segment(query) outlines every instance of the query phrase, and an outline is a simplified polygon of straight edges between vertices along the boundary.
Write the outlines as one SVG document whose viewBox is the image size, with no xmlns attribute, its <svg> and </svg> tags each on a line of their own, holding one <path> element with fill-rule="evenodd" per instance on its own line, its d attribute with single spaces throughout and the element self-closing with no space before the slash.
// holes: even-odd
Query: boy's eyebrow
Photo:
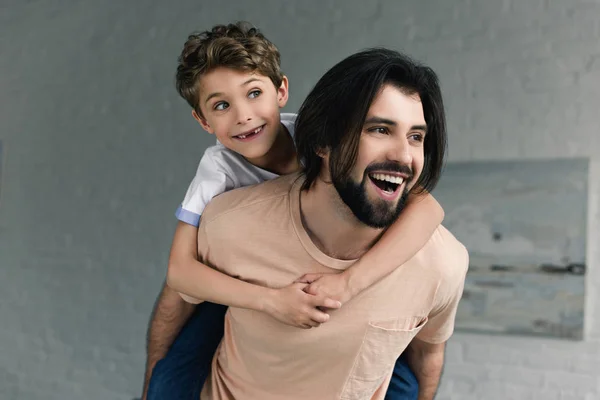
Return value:
<svg viewBox="0 0 600 400">
<path fill-rule="evenodd" d="M 224 94 L 220 92 L 214 92 L 216 93 L 212 93 L 209 95 L 208 96 L 204 102 L 206 104 L 210 99 L 216 97 L 221 96 Z M 253 77 L 242 83 L 240 86 L 244 86 L 250 83 L 257 81 L 261 82 L 261 80 L 255 77 Z"/>
<path fill-rule="evenodd" d="M 385 118 L 373 116 L 365 120 L 365 124 L 369 124 L 376 123 L 388 125 L 392 126 L 396 126 L 398 125 L 395 121 Z M 420 130 L 426 132 L 427 132 L 427 126 L 425 125 L 414 125 L 409 129 L 412 131 L 416 130 Z"/>
<path fill-rule="evenodd" d="M 259 78 L 253 77 L 249 79 L 240 85 L 240 86 L 244 86 L 250 83 L 257 81 L 261 82 L 261 80 Z"/>
<path fill-rule="evenodd" d="M 215 92 L 208 95 L 208 96 L 205 100 L 205 104 L 209 102 L 208 101 L 214 97 L 222 96 L 224 94 L 220 92 Z"/>
</svg>

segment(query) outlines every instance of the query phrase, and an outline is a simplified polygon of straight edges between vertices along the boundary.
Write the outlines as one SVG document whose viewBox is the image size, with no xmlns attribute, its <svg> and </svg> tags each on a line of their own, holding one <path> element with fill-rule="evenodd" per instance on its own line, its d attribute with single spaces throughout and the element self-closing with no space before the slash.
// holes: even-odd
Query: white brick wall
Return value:
<svg viewBox="0 0 600 400">
<path fill-rule="evenodd" d="M 439 72 L 448 109 L 451 160 L 593 156 L 589 230 L 587 340 L 582 342 L 458 334 L 451 341 L 439 400 L 502 399 L 545 400 L 600 399 L 600 311 L 597 306 L 600 277 L 598 245 L 600 220 L 600 143 L 597 118 L 600 93 L 600 0 L 479 0 L 403 2 L 388 0 L 366 2 L 358 0 L 219 2 L 178 1 L 98 2 L 88 0 L 67 6 L 49 2 L 5 0 L 0 15 L 0 137 L 6 148 L 0 208 L 0 399 L 127 399 L 139 393 L 143 368 L 145 324 L 162 278 L 173 227 L 172 211 L 183 194 L 203 148 L 212 140 L 197 129 L 184 102 L 178 99 L 172 85 L 176 57 L 186 35 L 192 30 L 238 19 L 252 20 L 281 48 L 285 70 L 291 81 L 290 111 L 295 110 L 322 72 L 350 53 L 366 46 L 383 45 L 401 49 L 431 65 Z"/>
</svg>

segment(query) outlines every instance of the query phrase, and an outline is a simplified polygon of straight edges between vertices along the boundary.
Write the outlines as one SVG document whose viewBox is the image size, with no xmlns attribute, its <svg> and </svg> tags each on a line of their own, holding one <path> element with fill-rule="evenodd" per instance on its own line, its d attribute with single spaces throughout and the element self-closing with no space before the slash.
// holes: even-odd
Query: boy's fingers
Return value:
<svg viewBox="0 0 600 400">
<path fill-rule="evenodd" d="M 321 324 L 322 323 L 314 320 L 312 320 L 308 323 L 312 326 L 310 327 L 319 327 Z"/>
<path fill-rule="evenodd" d="M 307 294 L 316 295 L 318 294 L 318 290 L 311 284 L 310 284 L 303 289 Z"/>
<path fill-rule="evenodd" d="M 291 285 L 294 287 L 298 289 L 303 290 L 308 286 L 308 284 L 304 282 L 295 282 Z"/>
<path fill-rule="evenodd" d="M 311 314 L 311 321 L 317 324 L 316 326 L 318 326 L 322 323 L 326 323 L 329 319 L 329 315 L 323 312 L 316 310 Z"/>
<path fill-rule="evenodd" d="M 332 299 L 327 297 L 323 297 L 315 296 L 314 303 L 313 303 L 315 307 L 322 307 L 332 309 L 338 309 L 342 306 L 341 302 Z"/>
<path fill-rule="evenodd" d="M 304 275 L 300 277 L 295 280 L 294 283 L 310 283 L 306 281 L 306 275 Z"/>
<path fill-rule="evenodd" d="M 341 308 L 342 304 L 340 301 L 335 300 L 328 298 L 327 297 L 324 301 L 324 303 L 323 307 L 325 307 L 331 309 L 337 309 Z"/>
<path fill-rule="evenodd" d="M 321 275 L 320 274 L 308 273 L 310 274 L 306 274 L 297 279 L 295 282 L 306 283 L 310 284 L 311 283 L 318 279 Z"/>
</svg>

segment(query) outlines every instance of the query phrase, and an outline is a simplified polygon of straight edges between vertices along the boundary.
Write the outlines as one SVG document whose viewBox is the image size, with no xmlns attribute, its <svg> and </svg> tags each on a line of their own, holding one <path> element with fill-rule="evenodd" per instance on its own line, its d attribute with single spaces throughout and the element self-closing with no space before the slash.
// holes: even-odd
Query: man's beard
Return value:
<svg viewBox="0 0 600 400">
<path fill-rule="evenodd" d="M 365 171 L 361 182 L 356 182 L 350 177 L 343 179 L 333 179 L 333 183 L 342 201 L 347 205 L 358 220 L 370 227 L 380 229 L 389 227 L 398 218 L 404 207 L 409 194 L 407 183 L 412 179 L 412 172 L 409 167 L 400 165 L 396 163 L 371 164 Z M 406 185 L 396 205 L 391 202 L 380 199 L 371 202 L 368 196 L 367 189 L 370 171 L 387 172 L 399 172 L 408 173 L 409 175 L 405 181 Z"/>
</svg>

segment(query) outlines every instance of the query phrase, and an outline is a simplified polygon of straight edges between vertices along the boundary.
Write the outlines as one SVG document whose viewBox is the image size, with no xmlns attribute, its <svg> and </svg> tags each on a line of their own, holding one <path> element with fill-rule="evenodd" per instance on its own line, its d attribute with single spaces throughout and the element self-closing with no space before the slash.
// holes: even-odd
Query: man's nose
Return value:
<svg viewBox="0 0 600 400">
<path fill-rule="evenodd" d="M 395 161 L 401 164 L 408 165 L 412 164 L 412 155 L 410 145 L 407 138 L 401 137 L 394 141 L 394 143 L 391 147 L 388 152 L 388 157 L 391 161 Z"/>
</svg>

